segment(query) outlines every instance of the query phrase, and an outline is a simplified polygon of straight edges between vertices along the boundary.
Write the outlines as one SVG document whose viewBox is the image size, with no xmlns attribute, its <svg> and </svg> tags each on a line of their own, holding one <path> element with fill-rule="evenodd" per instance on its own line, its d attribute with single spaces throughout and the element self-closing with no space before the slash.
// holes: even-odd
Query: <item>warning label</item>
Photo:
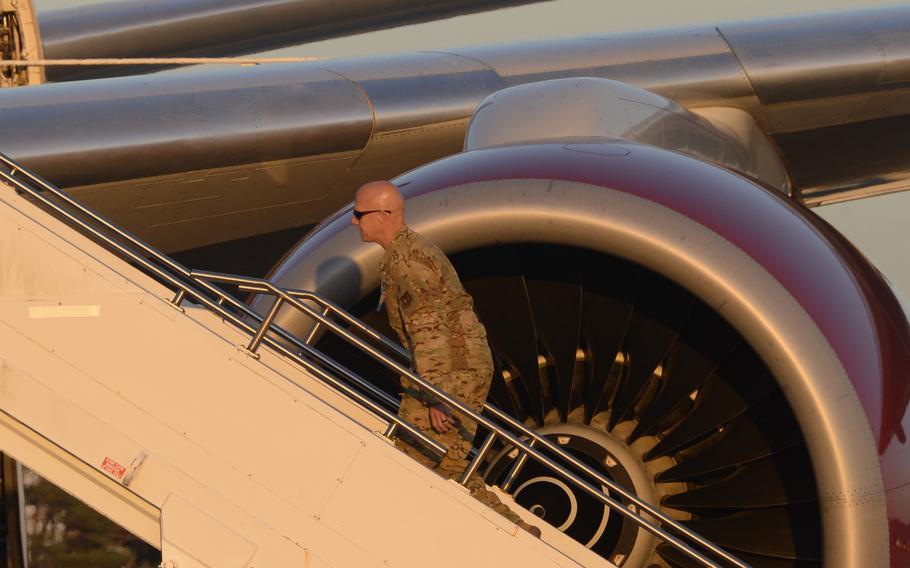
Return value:
<svg viewBox="0 0 910 568">
<path fill-rule="evenodd" d="M 102 464 L 102 469 L 110 473 L 118 479 L 122 478 L 126 471 L 126 468 L 113 460 L 107 457 L 106 457 Z"/>
</svg>

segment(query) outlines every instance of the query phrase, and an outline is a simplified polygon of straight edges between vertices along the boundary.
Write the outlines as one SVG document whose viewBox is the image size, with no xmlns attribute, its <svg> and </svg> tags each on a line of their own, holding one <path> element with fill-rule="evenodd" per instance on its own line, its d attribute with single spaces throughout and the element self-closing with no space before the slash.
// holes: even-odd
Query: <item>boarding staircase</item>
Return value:
<svg viewBox="0 0 910 568">
<path fill-rule="evenodd" d="M 488 403 L 480 415 L 414 374 L 402 349 L 329 301 L 307 291 L 283 289 L 268 280 L 187 269 L 8 158 L 0 155 L 0 322 L 0 449 L 161 550 L 164 566 L 336 566 L 623 566 L 625 558 L 603 559 L 548 525 L 540 541 L 474 500 L 462 485 L 492 453 L 504 448 L 518 456 L 503 484 L 506 488 L 530 459 L 576 489 L 638 525 L 640 537 L 665 542 L 690 566 L 747 566 L 542 436 Z M 441 456 L 447 449 L 396 415 L 396 400 L 313 346 L 320 333 L 333 333 L 478 422 L 485 435 L 460 481 L 443 480 L 393 448 L 392 438 L 403 431 Z M 274 323 L 280 310 L 297 310 L 315 321 L 307 337 L 296 337 Z M 273 297 L 271 308 L 263 317 L 224 289 L 228 287 Z"/>
</svg>

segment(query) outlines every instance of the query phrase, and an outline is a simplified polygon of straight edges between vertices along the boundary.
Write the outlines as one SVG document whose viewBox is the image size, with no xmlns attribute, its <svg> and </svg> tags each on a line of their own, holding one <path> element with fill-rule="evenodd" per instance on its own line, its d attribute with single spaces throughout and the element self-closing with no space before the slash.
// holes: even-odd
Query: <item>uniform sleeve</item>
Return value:
<svg viewBox="0 0 910 568">
<path fill-rule="evenodd" d="M 404 327 L 410 337 L 414 353 L 415 372 L 424 379 L 446 392 L 452 392 L 451 376 L 452 346 L 451 333 L 442 303 L 442 283 L 439 275 L 432 267 L 418 259 L 410 259 L 406 273 L 400 281 L 398 302 Z M 437 399 L 428 393 L 423 393 L 423 402 L 428 405 L 436 404 Z"/>
</svg>

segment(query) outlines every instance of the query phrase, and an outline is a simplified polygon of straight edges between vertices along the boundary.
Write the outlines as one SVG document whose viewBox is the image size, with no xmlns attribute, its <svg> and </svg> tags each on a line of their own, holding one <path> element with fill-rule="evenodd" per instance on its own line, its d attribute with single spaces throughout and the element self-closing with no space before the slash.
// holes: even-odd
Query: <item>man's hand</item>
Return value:
<svg viewBox="0 0 910 568">
<path fill-rule="evenodd" d="M 444 404 L 440 404 L 432 405 L 429 409 L 429 416 L 431 425 L 435 431 L 442 434 L 451 431 L 454 427 L 454 422 L 451 409 Z"/>
</svg>

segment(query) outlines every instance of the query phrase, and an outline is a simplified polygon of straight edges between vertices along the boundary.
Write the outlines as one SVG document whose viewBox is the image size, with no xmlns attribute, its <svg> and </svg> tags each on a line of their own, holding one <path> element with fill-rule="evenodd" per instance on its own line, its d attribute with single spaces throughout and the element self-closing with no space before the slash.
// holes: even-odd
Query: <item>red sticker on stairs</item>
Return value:
<svg viewBox="0 0 910 568">
<path fill-rule="evenodd" d="M 110 473 L 118 479 L 122 478 L 126 471 L 126 468 L 113 460 L 107 457 L 103 460 L 102 469 Z"/>
</svg>

